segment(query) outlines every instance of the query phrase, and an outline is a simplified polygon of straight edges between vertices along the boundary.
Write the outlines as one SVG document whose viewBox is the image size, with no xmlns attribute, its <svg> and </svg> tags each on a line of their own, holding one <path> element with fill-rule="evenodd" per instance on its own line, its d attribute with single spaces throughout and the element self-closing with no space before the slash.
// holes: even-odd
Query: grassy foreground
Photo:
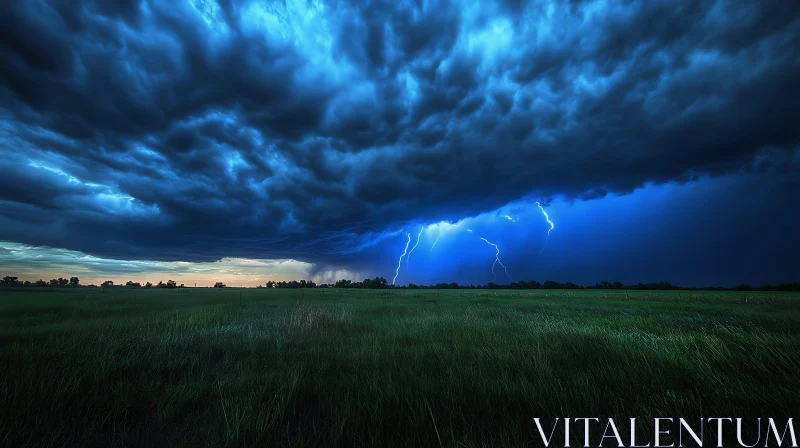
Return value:
<svg viewBox="0 0 800 448">
<path fill-rule="evenodd" d="M 0 288 L 0 446 L 165 446 L 233 445 L 242 446 L 541 446 L 532 417 L 614 417 L 626 422 L 629 417 L 797 417 L 800 409 L 800 296 L 791 293 L 687 292 L 544 291 L 424 291 L 200 289 L 165 290 Z"/>
</svg>

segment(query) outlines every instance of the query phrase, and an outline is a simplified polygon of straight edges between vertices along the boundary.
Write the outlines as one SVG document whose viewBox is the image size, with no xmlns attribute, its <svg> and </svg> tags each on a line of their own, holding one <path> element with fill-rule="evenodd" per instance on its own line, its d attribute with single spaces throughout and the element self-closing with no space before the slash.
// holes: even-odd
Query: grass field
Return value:
<svg viewBox="0 0 800 448">
<path fill-rule="evenodd" d="M 485 290 L 421 291 L 214 289 L 134 290 L 0 288 L 0 446 L 165 446 L 235 445 L 240 446 L 540 446 L 533 418 L 576 417 L 628 418 L 721 416 L 797 418 L 800 407 L 800 295 L 788 293 L 717 292 L 590 291 L 497 291 Z"/>
</svg>

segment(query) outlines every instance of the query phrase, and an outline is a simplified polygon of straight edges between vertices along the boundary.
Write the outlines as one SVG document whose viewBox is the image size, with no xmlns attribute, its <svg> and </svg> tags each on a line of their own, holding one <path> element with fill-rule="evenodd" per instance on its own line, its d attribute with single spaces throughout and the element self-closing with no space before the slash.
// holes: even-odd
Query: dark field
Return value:
<svg viewBox="0 0 800 448">
<path fill-rule="evenodd" d="M 242 446 L 541 446 L 532 417 L 612 417 L 616 419 L 664 417 L 797 417 L 800 409 L 800 296 L 788 293 L 708 292 L 667 292 L 561 291 L 494 291 L 242 290 L 234 289 L 133 290 L 0 288 L 0 446 L 163 446 L 233 445 Z M 575 438 L 582 446 L 582 431 L 575 431 Z"/>
</svg>

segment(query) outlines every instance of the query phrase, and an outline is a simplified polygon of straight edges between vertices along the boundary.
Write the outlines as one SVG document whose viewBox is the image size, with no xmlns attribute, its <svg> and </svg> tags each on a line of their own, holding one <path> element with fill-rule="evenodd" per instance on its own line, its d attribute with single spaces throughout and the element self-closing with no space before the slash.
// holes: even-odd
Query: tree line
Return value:
<svg viewBox="0 0 800 448">
<path fill-rule="evenodd" d="M 402 286 L 389 285 L 386 279 L 380 276 L 373 279 L 365 279 L 359 283 L 349 280 L 339 280 L 333 284 L 316 284 L 310 280 L 271 282 L 266 283 L 266 288 L 346 288 L 387 289 L 527 289 L 565 289 L 569 290 L 582 289 L 593 289 L 642 290 L 728 290 L 751 291 L 800 291 L 800 282 L 782 283 L 778 285 L 764 285 L 757 288 L 742 284 L 732 288 L 728 287 L 684 287 L 673 285 L 669 282 L 639 283 L 626 285 L 619 281 L 602 281 L 590 286 L 584 286 L 569 282 L 563 283 L 551 280 L 542 283 L 533 280 L 512 282 L 508 284 L 498 284 L 492 281 L 485 285 L 462 285 L 455 282 L 429 285 L 419 285 L 412 283 Z M 226 287 L 221 283 L 219 287 Z"/>
<path fill-rule="evenodd" d="M 10 286 L 39 287 L 99 287 L 93 284 L 85 285 L 80 284 L 80 279 L 76 277 L 52 279 L 48 281 L 41 279 L 34 282 L 28 281 L 21 281 L 18 277 L 12 276 L 5 276 L 0 281 L 0 285 Z M 122 285 L 115 285 L 113 280 L 109 280 L 102 282 L 99 286 L 104 288 L 117 287 L 142 288 L 140 287 L 151 288 L 185 288 L 184 284 L 179 285 L 173 280 L 168 280 L 165 284 L 162 280 L 155 285 L 147 281 L 144 286 L 137 282 L 129 281 Z"/>
<path fill-rule="evenodd" d="M 26 286 L 49 287 L 76 287 L 81 286 L 78 277 L 52 279 L 48 281 L 41 279 L 34 282 L 28 281 L 20 281 L 16 276 L 5 276 L 0 281 L 0 285 L 17 286 Z"/>
<path fill-rule="evenodd" d="M 377 289 L 386 289 L 390 287 L 387 280 L 382 277 L 376 277 L 373 279 L 365 279 L 360 282 L 345 279 L 336 281 L 334 284 L 316 284 L 313 280 L 287 281 L 268 281 L 265 286 L 268 288 L 288 288 L 292 289 L 299 288 L 354 288 Z"/>
<path fill-rule="evenodd" d="M 285 288 L 289 289 L 308 288 L 395 289 L 556 289 L 593 289 L 642 290 L 726 290 L 749 291 L 800 291 L 800 282 L 785 283 L 755 287 L 745 284 L 741 284 L 732 288 L 726 287 L 684 287 L 673 285 L 669 282 L 641 283 L 626 285 L 618 281 L 601 281 L 591 286 L 584 286 L 569 282 L 563 283 L 551 280 L 542 283 L 533 280 L 512 282 L 508 284 L 498 284 L 492 281 L 485 285 L 462 285 L 454 282 L 448 283 L 439 283 L 432 285 L 419 285 L 412 283 L 401 286 L 390 285 L 384 277 L 376 277 L 372 279 L 365 279 L 361 281 L 339 280 L 332 284 L 318 284 L 311 280 L 269 281 L 264 285 L 256 288 Z M 26 281 L 20 281 L 18 277 L 6 276 L 0 280 L 0 285 L 10 286 L 53 287 L 83 287 L 78 277 L 52 279 L 48 281 L 41 279 L 34 282 Z M 166 282 L 159 281 L 155 286 L 148 281 L 143 286 L 138 282 L 128 281 L 123 285 L 115 285 L 112 280 L 106 280 L 99 286 L 104 288 L 117 287 L 140 288 L 185 288 L 184 284 L 179 284 L 171 279 Z M 224 288 L 228 287 L 222 282 L 216 282 L 213 288 Z M 98 287 L 95 285 L 85 285 L 85 287 Z"/>
</svg>

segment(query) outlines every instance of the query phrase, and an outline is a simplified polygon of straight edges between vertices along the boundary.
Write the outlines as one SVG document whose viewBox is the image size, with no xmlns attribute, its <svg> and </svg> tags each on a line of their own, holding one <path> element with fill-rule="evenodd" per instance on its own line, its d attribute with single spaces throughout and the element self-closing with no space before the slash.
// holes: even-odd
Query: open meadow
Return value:
<svg viewBox="0 0 800 448">
<path fill-rule="evenodd" d="M 533 418 L 578 417 L 627 418 L 726 416 L 796 418 L 800 409 L 800 294 L 772 292 L 642 291 L 390 290 L 184 289 L 0 288 L 0 445 L 7 446 L 275 446 L 541 446 Z"/>
</svg>

